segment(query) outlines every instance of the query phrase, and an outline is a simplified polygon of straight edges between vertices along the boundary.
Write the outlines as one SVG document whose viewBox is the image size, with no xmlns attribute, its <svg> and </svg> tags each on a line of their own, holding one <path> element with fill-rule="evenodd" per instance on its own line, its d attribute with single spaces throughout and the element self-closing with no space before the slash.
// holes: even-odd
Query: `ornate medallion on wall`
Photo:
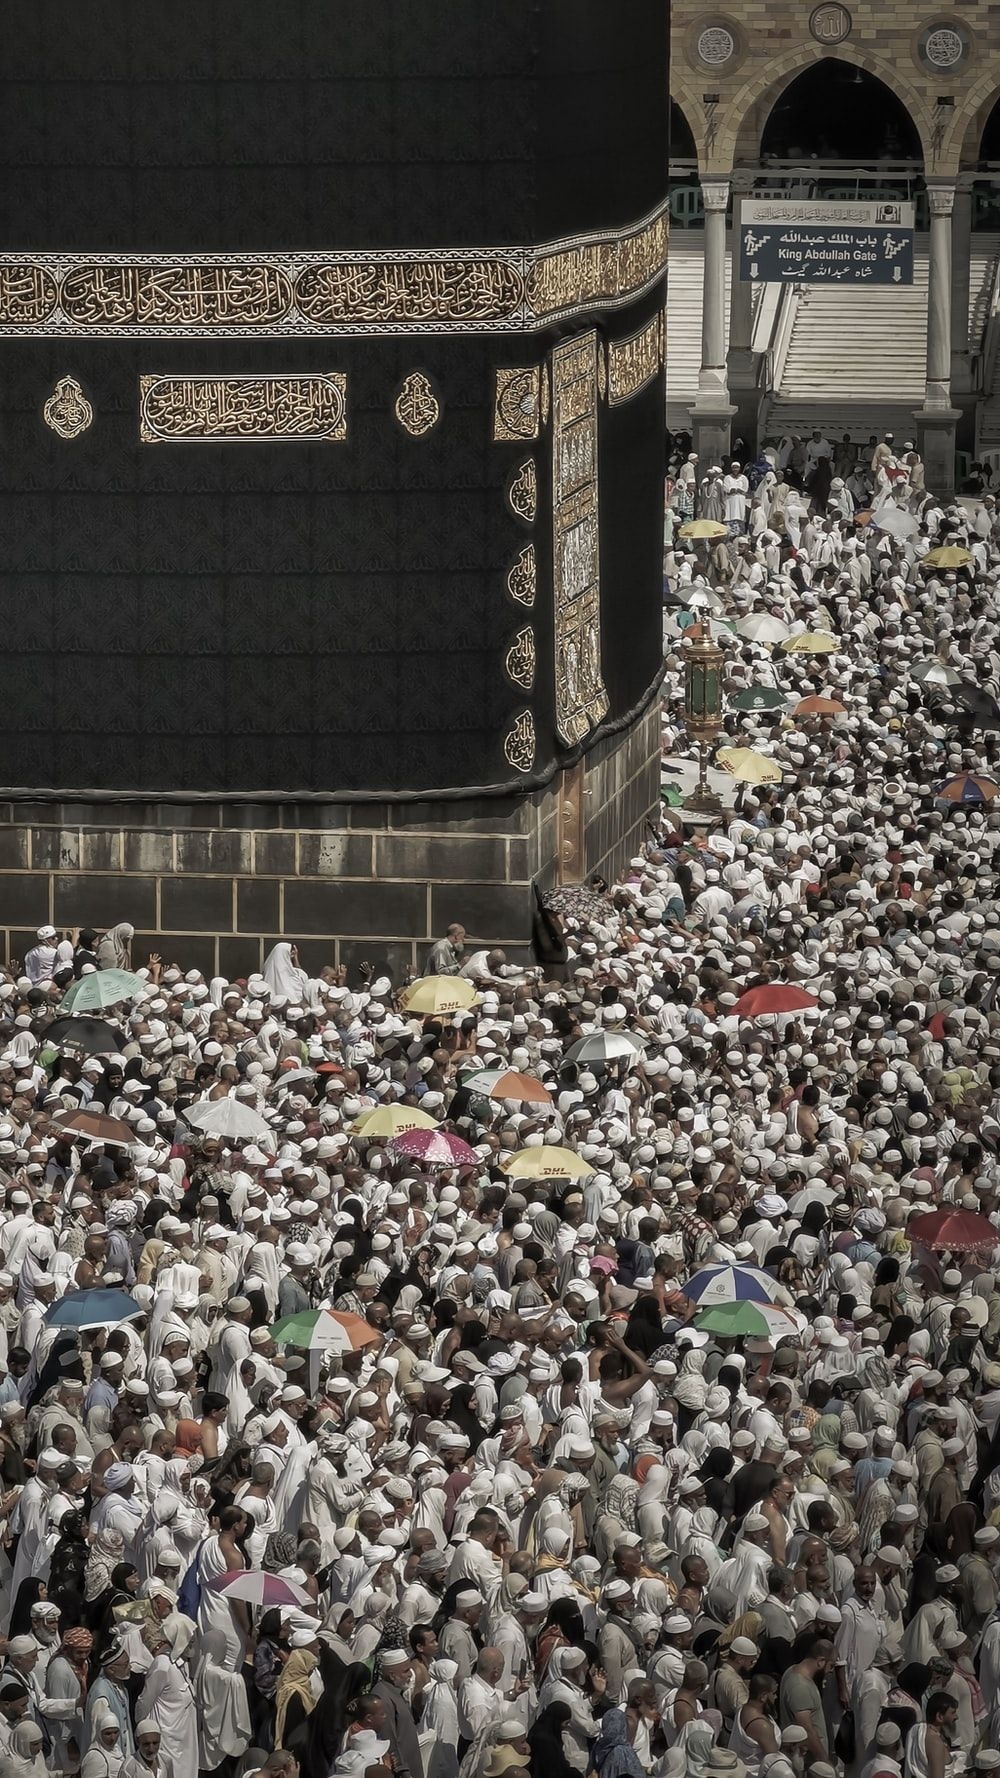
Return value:
<svg viewBox="0 0 1000 1778">
<path fill-rule="evenodd" d="M 818 42 L 827 47 L 841 44 L 850 37 L 853 27 L 852 16 L 845 5 L 829 0 L 824 0 L 823 4 L 816 6 L 810 16 L 809 23 L 810 34 Z"/>
<path fill-rule="evenodd" d="M 520 553 L 509 570 L 507 576 L 507 589 L 512 599 L 521 606 L 530 609 L 534 606 L 536 594 L 537 570 L 534 546 L 529 544 Z"/>
<path fill-rule="evenodd" d="M 701 17 L 686 36 L 687 58 L 700 70 L 731 74 L 744 59 L 745 51 L 744 36 L 737 22 L 726 15 L 712 15 Z"/>
<path fill-rule="evenodd" d="M 917 62 L 925 68 L 929 67 L 939 74 L 947 75 L 967 63 L 970 55 L 971 37 L 960 21 L 953 19 L 938 19 L 924 27 L 919 36 L 917 48 Z"/>
<path fill-rule="evenodd" d="M 70 375 L 58 380 L 54 392 L 44 404 L 43 416 L 46 423 L 61 439 L 72 440 L 79 436 L 92 425 L 95 411 L 76 379 Z"/>
<path fill-rule="evenodd" d="M 496 442 L 536 438 L 539 432 L 541 397 L 541 367 L 497 369 L 495 373 L 495 394 L 493 438 Z"/>
<path fill-rule="evenodd" d="M 515 515 L 526 523 L 534 524 L 537 513 L 537 472 L 534 460 L 529 458 L 518 469 L 508 489 L 508 500 L 511 508 Z"/>
<path fill-rule="evenodd" d="M 440 417 L 440 405 L 434 393 L 429 377 L 421 371 L 413 371 L 405 378 L 397 395 L 394 407 L 395 417 L 402 428 L 413 437 L 423 437 L 436 425 Z"/>
<path fill-rule="evenodd" d="M 526 627 L 518 632 L 505 657 L 505 669 L 511 681 L 525 691 L 531 691 L 534 682 L 536 665 L 536 654 L 534 633 L 530 627 Z"/>
<path fill-rule="evenodd" d="M 536 743 L 535 728 L 532 712 L 528 708 L 518 715 L 508 730 L 503 743 L 504 756 L 508 762 L 516 771 L 526 774 L 530 771 L 534 762 Z"/>
</svg>

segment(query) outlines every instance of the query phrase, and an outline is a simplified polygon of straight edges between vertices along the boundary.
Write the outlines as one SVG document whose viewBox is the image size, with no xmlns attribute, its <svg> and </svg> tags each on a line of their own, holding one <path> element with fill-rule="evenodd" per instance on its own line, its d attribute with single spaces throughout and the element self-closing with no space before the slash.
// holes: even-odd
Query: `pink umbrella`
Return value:
<svg viewBox="0 0 1000 1778">
<path fill-rule="evenodd" d="M 252 1605 L 266 1608 L 294 1605 L 311 1605 L 313 1601 L 304 1589 L 276 1575 L 256 1570 L 233 1570 L 212 1579 L 209 1584 L 228 1598 L 241 1600 Z"/>
<path fill-rule="evenodd" d="M 389 1146 L 396 1154 L 435 1165 L 450 1166 L 462 1165 L 479 1166 L 480 1159 L 470 1145 L 458 1137 L 440 1129 L 415 1129 L 402 1133 L 390 1141 Z"/>
</svg>

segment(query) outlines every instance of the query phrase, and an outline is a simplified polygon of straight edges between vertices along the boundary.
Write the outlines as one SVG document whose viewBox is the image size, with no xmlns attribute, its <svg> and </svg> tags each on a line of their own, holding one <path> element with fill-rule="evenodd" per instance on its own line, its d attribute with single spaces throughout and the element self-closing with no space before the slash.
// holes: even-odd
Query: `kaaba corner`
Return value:
<svg viewBox="0 0 1000 1778">
<path fill-rule="evenodd" d="M 278 936 L 293 935 L 311 960 L 412 962 L 451 919 L 488 941 L 525 945 L 531 885 L 617 867 L 658 804 L 665 403 L 669 14 L 662 0 L 634 0 L 613 12 L 596 0 L 427 0 L 427 4 L 236 0 L 13 3 L 0 85 L 0 569 L 6 618 L 0 925 L 17 956 L 32 927 L 122 920 L 198 965 L 242 974 Z"/>
</svg>

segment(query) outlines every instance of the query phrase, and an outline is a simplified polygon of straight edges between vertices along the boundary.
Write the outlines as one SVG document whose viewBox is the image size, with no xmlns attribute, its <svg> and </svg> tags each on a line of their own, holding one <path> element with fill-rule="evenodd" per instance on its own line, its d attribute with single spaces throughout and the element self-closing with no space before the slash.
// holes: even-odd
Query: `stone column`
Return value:
<svg viewBox="0 0 1000 1778">
<path fill-rule="evenodd" d="M 927 349 L 924 407 L 916 412 L 921 453 L 924 460 L 927 486 L 936 493 L 952 493 L 955 483 L 954 462 L 956 427 L 961 412 L 951 404 L 952 302 L 952 216 L 956 189 L 954 181 L 928 182 L 927 193 L 930 212 Z"/>
<path fill-rule="evenodd" d="M 972 192 L 967 183 L 959 182 L 956 192 L 951 229 L 951 394 L 957 398 L 972 393 L 972 355 L 969 336 L 970 262 L 972 230 Z"/>
<path fill-rule="evenodd" d="M 720 462 L 729 451 L 732 419 L 736 410 L 729 400 L 726 359 L 725 319 L 726 214 L 729 195 L 729 178 L 702 179 L 704 214 L 702 346 L 698 393 L 691 413 L 694 446 L 703 467 L 708 461 Z"/>
<path fill-rule="evenodd" d="M 732 272 L 730 294 L 729 343 L 727 357 L 728 388 L 738 413 L 733 425 L 746 441 L 749 455 L 755 451 L 758 407 L 757 382 L 757 362 L 751 347 L 753 324 L 753 283 L 740 277 L 740 242 L 743 203 L 752 186 L 752 174 L 735 174 L 733 179 L 732 232 Z"/>
</svg>

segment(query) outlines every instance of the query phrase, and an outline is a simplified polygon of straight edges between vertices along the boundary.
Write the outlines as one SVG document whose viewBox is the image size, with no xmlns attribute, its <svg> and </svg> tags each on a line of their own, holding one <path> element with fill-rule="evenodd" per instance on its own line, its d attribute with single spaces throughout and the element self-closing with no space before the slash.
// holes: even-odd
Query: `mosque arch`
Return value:
<svg viewBox="0 0 1000 1778">
<path fill-rule="evenodd" d="M 750 78 L 734 93 L 718 135 L 713 158 L 715 165 L 758 164 L 764 151 L 776 156 L 783 122 L 787 143 L 788 125 L 796 121 L 796 105 L 801 105 L 800 117 L 805 140 L 789 143 L 806 162 L 812 159 L 855 160 L 876 158 L 913 160 L 931 166 L 935 131 L 925 102 L 899 71 L 865 49 L 847 43 L 833 57 L 798 47 L 773 60 L 767 85 L 762 89 L 758 78 Z M 888 121 L 893 152 L 864 153 L 857 125 L 867 127 L 868 119 Z M 834 101 L 840 115 L 827 119 Z M 826 130 L 826 143 L 817 135 L 820 126 Z M 832 151 L 821 154 L 821 145 Z"/>
</svg>

